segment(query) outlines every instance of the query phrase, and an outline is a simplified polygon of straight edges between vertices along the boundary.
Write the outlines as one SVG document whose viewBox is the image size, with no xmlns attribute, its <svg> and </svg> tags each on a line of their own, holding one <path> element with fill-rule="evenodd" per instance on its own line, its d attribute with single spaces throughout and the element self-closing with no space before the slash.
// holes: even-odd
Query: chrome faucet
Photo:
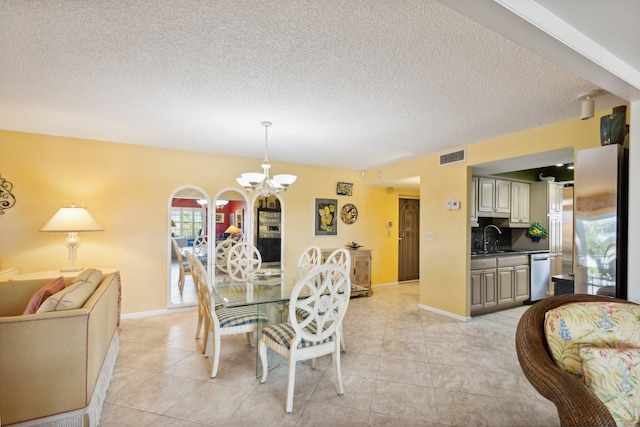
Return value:
<svg viewBox="0 0 640 427">
<path fill-rule="evenodd" d="M 496 226 L 494 224 L 490 224 L 486 226 L 485 225 L 483 232 L 483 248 L 484 252 L 487 252 L 487 245 L 488 241 L 486 235 L 487 229 L 490 228 L 494 228 L 499 232 L 497 233 L 502 234 L 501 230 Z"/>
</svg>

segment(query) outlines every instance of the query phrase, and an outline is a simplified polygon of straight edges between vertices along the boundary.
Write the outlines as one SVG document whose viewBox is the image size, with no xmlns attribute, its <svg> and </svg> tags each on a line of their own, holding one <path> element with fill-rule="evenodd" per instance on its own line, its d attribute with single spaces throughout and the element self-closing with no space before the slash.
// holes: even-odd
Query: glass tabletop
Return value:
<svg viewBox="0 0 640 427">
<path fill-rule="evenodd" d="M 279 269 L 269 270 L 262 269 L 254 273 L 245 281 L 240 281 L 234 280 L 227 274 L 216 274 L 214 289 L 216 296 L 226 307 L 235 307 L 260 304 L 283 302 L 289 301 L 292 292 L 299 278 L 294 273 L 293 277 L 286 276 Z"/>
<path fill-rule="evenodd" d="M 217 274 L 214 288 L 215 298 L 221 302 L 227 307 L 235 307 L 273 303 L 288 302 L 295 286 L 300 277 L 298 274 L 286 275 L 277 269 L 258 270 L 245 281 L 240 281 L 234 280 L 227 274 Z M 370 289 L 356 285 L 351 285 L 351 295 L 370 294 Z"/>
</svg>

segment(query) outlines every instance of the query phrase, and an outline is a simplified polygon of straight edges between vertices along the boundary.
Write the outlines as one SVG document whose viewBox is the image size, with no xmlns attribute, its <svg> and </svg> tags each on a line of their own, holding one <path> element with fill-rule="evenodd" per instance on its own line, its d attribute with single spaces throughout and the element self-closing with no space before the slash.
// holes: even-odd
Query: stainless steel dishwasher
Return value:
<svg viewBox="0 0 640 427">
<path fill-rule="evenodd" d="M 535 253 L 530 255 L 530 301 L 533 302 L 543 299 L 549 296 L 550 274 L 550 257 L 549 253 Z"/>
</svg>

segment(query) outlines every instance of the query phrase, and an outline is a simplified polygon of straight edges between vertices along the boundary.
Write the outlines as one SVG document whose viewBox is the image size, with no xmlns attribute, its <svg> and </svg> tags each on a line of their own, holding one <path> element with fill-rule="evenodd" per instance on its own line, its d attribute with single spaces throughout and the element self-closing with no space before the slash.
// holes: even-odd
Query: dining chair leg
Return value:
<svg viewBox="0 0 640 427">
<path fill-rule="evenodd" d="M 198 315 L 197 328 L 196 332 L 195 339 L 199 339 L 202 326 L 203 322 L 203 317 L 201 313 L 199 311 Z"/>
<path fill-rule="evenodd" d="M 343 352 L 345 352 L 347 351 L 345 341 L 344 335 L 342 332 L 342 323 L 340 326 L 340 345 Z"/>
<path fill-rule="evenodd" d="M 202 334 L 203 339 L 202 344 L 202 354 L 204 354 L 204 357 L 209 357 L 209 353 L 207 353 L 207 345 L 208 347 L 210 341 L 209 336 L 211 333 L 211 328 L 209 328 L 209 325 L 207 321 L 204 326 L 204 331 Z"/>
<path fill-rule="evenodd" d="M 211 374 L 211 378 L 215 378 L 217 374 L 218 367 L 220 356 L 220 335 L 216 333 L 213 337 L 212 343 L 214 347 L 213 350 L 213 364 Z"/>
<path fill-rule="evenodd" d="M 289 362 L 289 372 L 288 381 L 287 396 L 286 409 L 286 413 L 292 413 L 293 401 L 295 378 L 296 364 L 294 355 L 291 355 Z"/>
<path fill-rule="evenodd" d="M 259 345 L 259 349 L 258 349 L 262 366 L 263 371 L 261 381 L 261 383 L 265 383 L 267 378 L 268 372 L 267 346 L 262 340 Z"/>
<path fill-rule="evenodd" d="M 255 331 L 251 331 L 253 332 L 248 332 L 245 334 L 247 342 L 249 346 L 254 347 L 252 338 Z"/>
<path fill-rule="evenodd" d="M 340 348 L 339 344 L 336 344 L 336 349 L 332 358 L 336 376 L 338 389 L 338 395 L 343 395 L 344 391 L 341 372 L 340 353 Z"/>
<path fill-rule="evenodd" d="M 178 283 L 179 291 L 181 296 L 183 295 L 184 281 L 184 275 L 181 270 L 179 277 L 179 281 Z"/>
</svg>

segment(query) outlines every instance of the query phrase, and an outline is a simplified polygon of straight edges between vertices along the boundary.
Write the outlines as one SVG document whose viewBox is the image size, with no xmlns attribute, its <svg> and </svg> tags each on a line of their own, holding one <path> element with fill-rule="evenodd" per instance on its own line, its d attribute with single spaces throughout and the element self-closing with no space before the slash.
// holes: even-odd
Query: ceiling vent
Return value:
<svg viewBox="0 0 640 427">
<path fill-rule="evenodd" d="M 455 163 L 466 162 L 466 149 L 456 151 L 440 155 L 439 161 L 439 165 L 442 166 L 451 164 Z"/>
</svg>

